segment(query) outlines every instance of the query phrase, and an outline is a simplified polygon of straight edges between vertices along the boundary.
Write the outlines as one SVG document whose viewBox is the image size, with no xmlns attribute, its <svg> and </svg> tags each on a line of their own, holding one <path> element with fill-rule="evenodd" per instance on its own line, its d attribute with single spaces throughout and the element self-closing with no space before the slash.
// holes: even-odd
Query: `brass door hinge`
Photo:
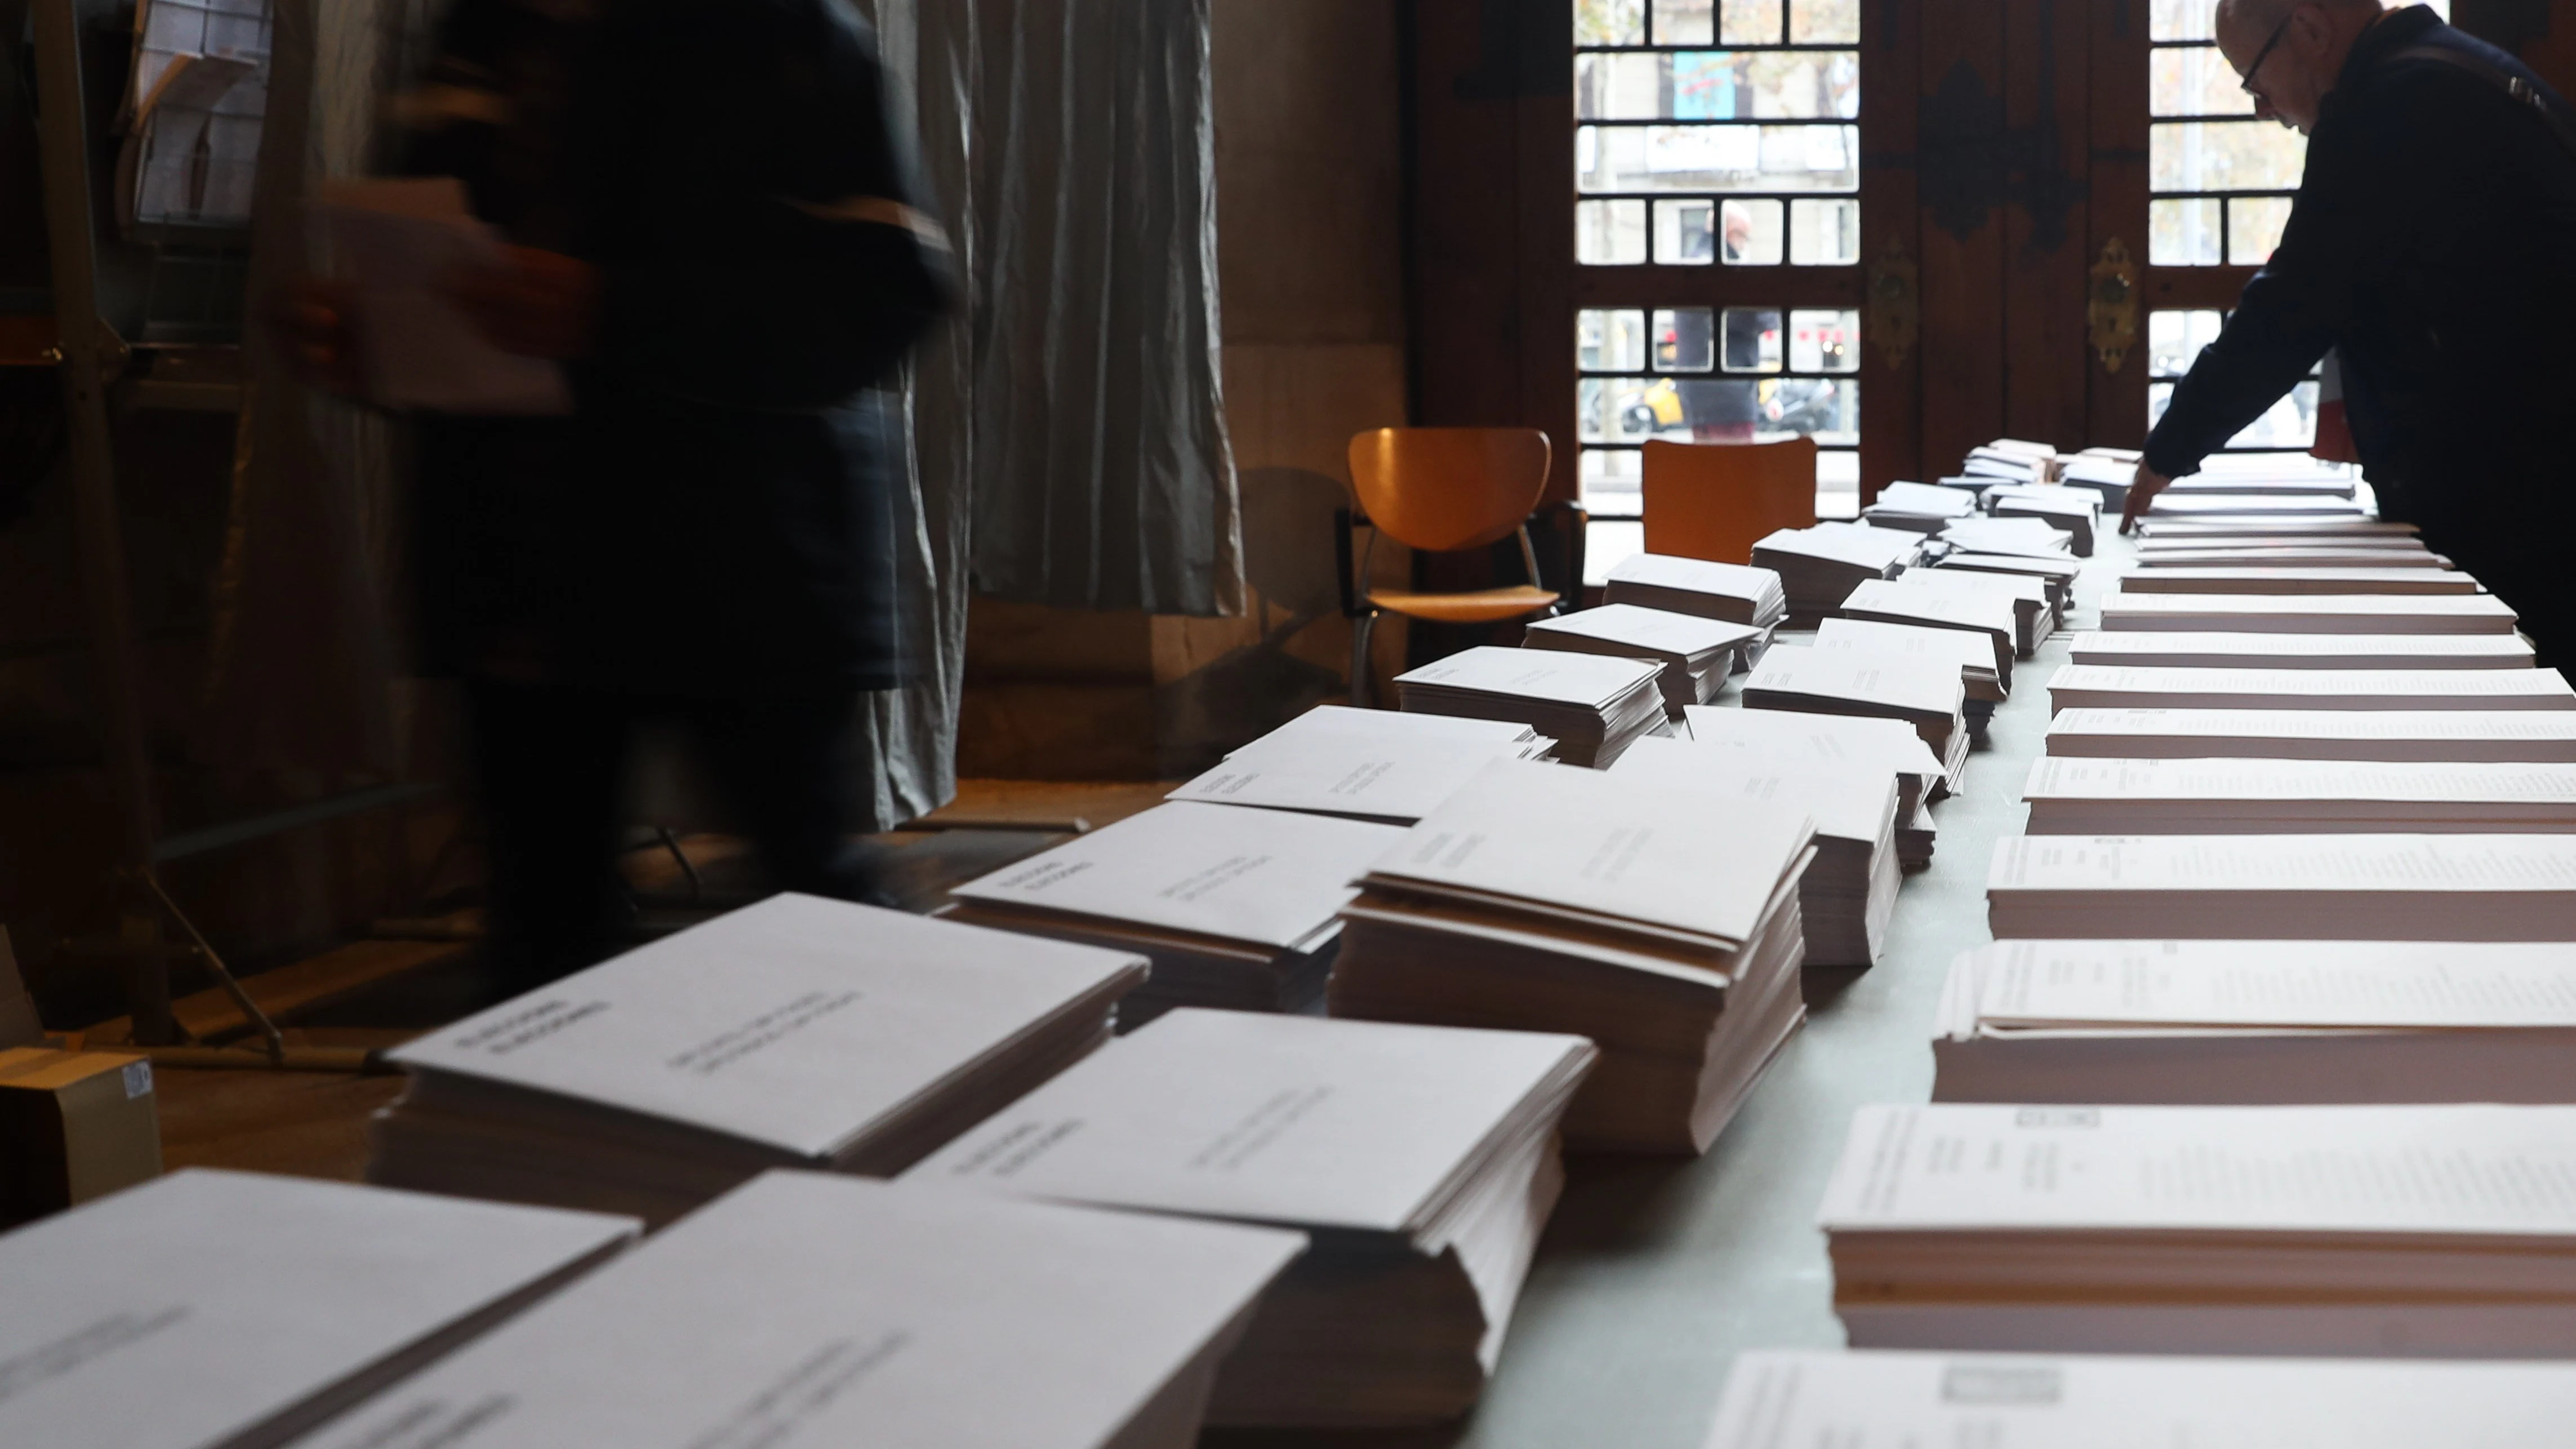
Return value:
<svg viewBox="0 0 2576 1449">
<path fill-rule="evenodd" d="M 2123 241 L 2115 237 L 2106 243 L 2100 259 L 2090 269 L 2088 304 L 2089 341 L 2108 373 L 2117 374 L 2138 340 L 2138 295 L 2139 269 Z"/>
</svg>

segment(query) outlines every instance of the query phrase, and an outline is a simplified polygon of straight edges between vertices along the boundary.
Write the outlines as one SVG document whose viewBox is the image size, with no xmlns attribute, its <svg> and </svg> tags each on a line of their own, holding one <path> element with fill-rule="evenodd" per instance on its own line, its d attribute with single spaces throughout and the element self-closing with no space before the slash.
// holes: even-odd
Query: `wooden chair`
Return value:
<svg viewBox="0 0 2576 1449">
<path fill-rule="evenodd" d="M 1815 522 L 1817 445 L 1807 437 L 1760 444 L 1691 444 L 1650 440 L 1642 446 L 1643 533 L 1646 552 L 1738 564 L 1749 564 L 1754 543 L 1778 529 L 1811 527 Z"/>
<path fill-rule="evenodd" d="M 1354 571 L 1350 563 L 1350 527 L 1340 530 L 1344 611 L 1353 621 L 1351 696 L 1353 705 L 1366 705 L 1369 691 L 1369 640 L 1379 611 L 1448 624 L 1495 623 L 1556 612 L 1561 596 L 1542 587 L 1527 522 L 1537 505 L 1549 472 L 1552 449 L 1547 434 L 1536 430 L 1491 428 L 1383 428 L 1354 435 L 1347 452 L 1359 512 L 1349 523 L 1372 529 L 1367 549 Z M 1390 537 L 1420 552 L 1452 552 L 1487 547 L 1517 533 L 1528 584 L 1458 593 L 1422 593 L 1368 587 L 1369 566 L 1378 536 Z"/>
</svg>

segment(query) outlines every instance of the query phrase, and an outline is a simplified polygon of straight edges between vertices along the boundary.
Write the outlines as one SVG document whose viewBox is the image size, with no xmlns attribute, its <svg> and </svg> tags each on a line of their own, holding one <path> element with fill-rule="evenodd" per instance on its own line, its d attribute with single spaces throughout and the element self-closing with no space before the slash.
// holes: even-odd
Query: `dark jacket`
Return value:
<svg viewBox="0 0 2576 1449">
<path fill-rule="evenodd" d="M 2450 27 L 2420 5 L 2388 16 L 2361 36 L 2320 112 L 2292 215 L 2277 253 L 2251 282 L 2221 335 L 2180 383 L 2145 449 L 2148 466 L 2170 476 L 2189 472 L 2309 373 L 2329 346 L 2341 356 L 2348 417 L 2364 463 L 2390 514 L 2413 520 L 2466 567 L 2510 576 L 2559 546 L 2551 534 L 2576 516 L 2576 433 L 2569 416 L 2576 375 L 2576 161 L 2543 118 L 2487 80 L 2439 60 L 2398 55 L 2426 45 L 2469 51 L 2540 89 L 2553 107 L 2564 104 L 2514 58 Z"/>
<path fill-rule="evenodd" d="M 415 129 L 407 169 L 464 178 L 478 214 L 518 243 L 568 253 L 598 267 L 606 285 L 594 355 L 570 368 L 576 411 L 565 419 L 423 419 L 421 427 L 419 571 L 428 665 L 436 672 L 537 672 L 549 682 L 638 693 L 785 696 L 890 686 L 904 674 L 896 607 L 895 472 L 873 394 L 945 303 L 945 251 L 899 219 L 922 202 L 891 120 L 871 34 L 833 0 L 460 0 L 444 26 L 440 59 L 405 104 Z"/>
</svg>

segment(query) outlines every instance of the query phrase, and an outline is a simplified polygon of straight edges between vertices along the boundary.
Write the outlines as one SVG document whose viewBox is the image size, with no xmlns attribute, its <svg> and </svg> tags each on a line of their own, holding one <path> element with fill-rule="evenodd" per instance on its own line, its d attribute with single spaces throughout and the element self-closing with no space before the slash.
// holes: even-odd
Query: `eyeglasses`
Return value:
<svg viewBox="0 0 2576 1449">
<path fill-rule="evenodd" d="M 2241 85 L 2245 93 L 2260 101 L 2267 99 L 2256 83 L 2256 79 L 2269 56 L 2281 41 L 2300 7 L 2294 7 L 2275 29 L 2241 76 Z"/>
</svg>

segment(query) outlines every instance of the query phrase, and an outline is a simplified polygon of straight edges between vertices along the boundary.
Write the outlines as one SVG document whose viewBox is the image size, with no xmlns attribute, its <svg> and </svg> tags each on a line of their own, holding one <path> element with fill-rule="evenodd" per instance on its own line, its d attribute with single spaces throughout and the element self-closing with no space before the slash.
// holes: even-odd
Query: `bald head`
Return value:
<svg viewBox="0 0 2576 1449">
<path fill-rule="evenodd" d="M 2373 16 L 2383 8 L 2379 0 L 2220 0 L 2217 9 L 2217 24 L 2231 28 L 2254 31 L 2259 37 L 2267 36 L 2278 27 L 2303 3 L 2312 3 L 2327 11 L 2354 11 Z"/>
<path fill-rule="evenodd" d="M 2305 132 L 2311 130 L 2355 42 L 2385 11 L 2379 0 L 2218 0 L 2213 32 L 2220 52 L 2258 97 L 2258 111 Z"/>
</svg>

